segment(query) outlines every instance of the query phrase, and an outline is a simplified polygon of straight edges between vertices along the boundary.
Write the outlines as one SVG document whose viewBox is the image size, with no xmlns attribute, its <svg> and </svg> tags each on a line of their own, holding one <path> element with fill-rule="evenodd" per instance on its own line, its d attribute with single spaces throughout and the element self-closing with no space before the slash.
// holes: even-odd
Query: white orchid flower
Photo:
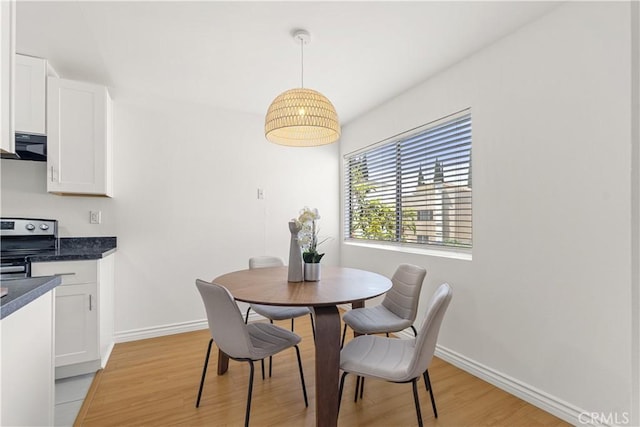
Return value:
<svg viewBox="0 0 640 427">
<path fill-rule="evenodd" d="M 305 206 L 300 212 L 298 219 L 301 223 L 306 223 L 321 219 L 318 211 L 316 208 L 312 209 L 308 208 L 310 207 Z"/>
<path fill-rule="evenodd" d="M 297 236 L 298 243 L 303 251 L 303 257 L 306 262 L 318 263 L 325 254 L 319 254 L 317 250 L 318 246 L 325 242 L 329 238 L 326 238 L 319 242 L 318 237 L 319 229 L 316 225 L 316 221 L 320 219 L 319 209 L 306 207 L 300 210 L 300 214 L 296 222 L 301 228 Z"/>
</svg>

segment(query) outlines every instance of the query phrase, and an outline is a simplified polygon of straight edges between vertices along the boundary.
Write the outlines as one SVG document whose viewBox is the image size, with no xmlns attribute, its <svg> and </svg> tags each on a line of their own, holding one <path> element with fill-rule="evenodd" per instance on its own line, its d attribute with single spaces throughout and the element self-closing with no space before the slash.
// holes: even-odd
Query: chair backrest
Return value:
<svg viewBox="0 0 640 427">
<path fill-rule="evenodd" d="M 274 267 L 285 266 L 281 258 L 273 256 L 260 256 L 256 257 L 249 258 L 249 269 L 260 268 Z"/>
<path fill-rule="evenodd" d="M 452 298 L 452 290 L 449 284 L 445 283 L 439 286 L 429 301 L 426 316 L 415 340 L 415 352 L 410 371 L 410 378 L 420 376 L 429 366 L 434 354 L 440 327 L 446 311 Z"/>
<path fill-rule="evenodd" d="M 225 353 L 231 357 L 240 359 L 245 358 L 251 358 L 252 350 L 253 349 L 248 331 L 237 305 L 233 297 L 226 288 L 216 284 L 197 279 L 196 284 L 204 303 L 211 335 L 217 346 Z"/>
<path fill-rule="evenodd" d="M 382 303 L 383 306 L 401 318 L 410 320 L 413 322 L 416 318 L 420 294 L 424 279 L 426 275 L 426 269 L 421 267 L 409 264 L 401 264 L 396 270 L 392 278 L 392 288 L 386 293 Z"/>
</svg>

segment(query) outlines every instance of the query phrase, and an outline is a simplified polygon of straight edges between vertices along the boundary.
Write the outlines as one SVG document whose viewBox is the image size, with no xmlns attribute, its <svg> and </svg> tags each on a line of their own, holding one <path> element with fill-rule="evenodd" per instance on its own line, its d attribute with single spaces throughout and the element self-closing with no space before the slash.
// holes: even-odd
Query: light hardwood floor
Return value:
<svg viewBox="0 0 640 427">
<path fill-rule="evenodd" d="M 204 330 L 116 345 L 106 368 L 97 375 L 76 421 L 75 426 L 203 426 L 242 425 L 244 420 L 249 368 L 247 363 L 230 361 L 229 370 L 224 376 L 217 376 L 217 347 L 213 350 L 200 408 L 194 408 L 204 358 L 209 337 L 208 330 Z M 429 398 L 423 382 L 418 382 L 424 426 L 569 426 L 565 422 L 435 357 L 429 370 L 438 409 L 438 419 L 434 418 Z M 296 332 L 303 337 L 300 347 L 309 397 L 309 408 L 304 406 L 294 349 L 287 350 L 274 357 L 273 376 L 262 381 L 258 363 L 254 385 L 250 425 L 255 426 L 313 426 L 315 422 L 314 349 L 309 320 L 296 318 Z M 366 383 L 364 399 L 354 403 L 355 377 L 347 376 L 338 424 L 344 426 L 415 426 L 417 422 L 410 384 L 394 384 L 370 379 Z M 280 322 L 280 326 L 288 328 L 289 322 Z"/>
</svg>

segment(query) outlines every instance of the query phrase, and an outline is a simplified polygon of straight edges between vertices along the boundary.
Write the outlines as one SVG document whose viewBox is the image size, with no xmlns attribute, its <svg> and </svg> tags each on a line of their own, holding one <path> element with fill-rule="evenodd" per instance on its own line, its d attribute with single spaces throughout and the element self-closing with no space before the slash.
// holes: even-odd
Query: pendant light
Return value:
<svg viewBox="0 0 640 427">
<path fill-rule="evenodd" d="M 310 43 L 310 34 L 305 30 L 295 30 L 293 34 L 294 40 L 300 43 L 301 51 L 301 87 L 285 91 L 276 97 L 269 107 L 265 119 L 265 137 L 271 142 L 282 145 L 300 147 L 318 146 L 333 143 L 339 139 L 341 131 L 337 113 L 331 102 L 322 94 L 312 89 L 304 88 L 304 45 Z"/>
</svg>

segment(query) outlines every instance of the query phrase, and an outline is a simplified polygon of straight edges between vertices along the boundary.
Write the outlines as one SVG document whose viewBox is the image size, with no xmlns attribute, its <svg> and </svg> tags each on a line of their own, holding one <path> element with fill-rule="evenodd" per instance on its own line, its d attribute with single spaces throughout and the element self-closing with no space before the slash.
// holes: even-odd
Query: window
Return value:
<svg viewBox="0 0 640 427">
<path fill-rule="evenodd" d="M 456 247 L 472 248 L 471 116 L 469 110 L 459 114 L 422 127 L 411 133 L 407 132 L 370 148 L 345 156 L 345 240 L 382 241 L 401 243 L 412 243 L 425 246 Z"/>
<path fill-rule="evenodd" d="M 418 216 L 417 220 L 420 221 L 432 221 L 433 219 L 433 210 L 429 209 L 430 210 L 419 210 L 418 212 Z"/>
<path fill-rule="evenodd" d="M 428 243 L 428 236 L 424 235 L 417 235 L 417 242 L 420 243 Z"/>
</svg>

